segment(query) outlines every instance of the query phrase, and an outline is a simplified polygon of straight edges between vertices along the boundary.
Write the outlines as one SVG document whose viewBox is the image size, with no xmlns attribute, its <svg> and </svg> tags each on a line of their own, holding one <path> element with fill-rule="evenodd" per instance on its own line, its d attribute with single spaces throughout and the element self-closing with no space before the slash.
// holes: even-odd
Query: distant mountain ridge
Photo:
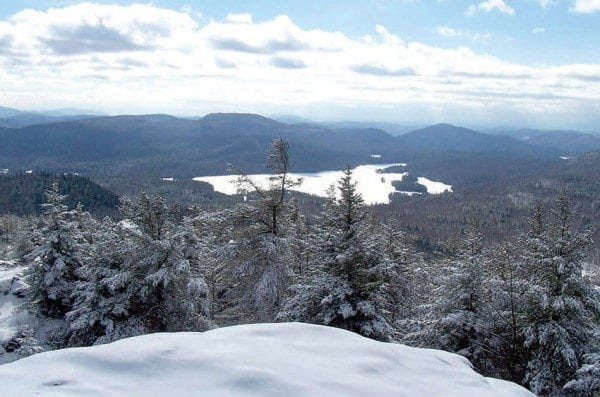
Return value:
<svg viewBox="0 0 600 397">
<path fill-rule="evenodd" d="M 520 157 L 557 157 L 560 152 L 552 148 L 537 147 L 511 137 L 489 135 L 447 124 L 439 124 L 396 137 L 376 128 L 329 128 L 321 125 L 285 124 L 256 114 L 214 113 L 199 119 L 187 119 L 164 115 L 89 117 L 28 126 L 20 128 L 0 128 L 0 168 L 44 169 L 69 172 L 114 174 L 133 173 L 158 176 L 167 174 L 185 178 L 189 177 L 224 173 L 228 163 L 236 163 L 252 172 L 264 172 L 264 155 L 270 141 L 277 136 L 285 137 L 290 143 L 292 157 L 298 171 L 317 171 L 325 169 L 338 169 L 347 163 L 358 164 L 369 162 L 395 162 L 425 153 L 465 152 L 470 153 L 500 153 Z M 382 156 L 375 159 L 371 155 Z"/>
<path fill-rule="evenodd" d="M 580 153 L 600 149 L 600 135 L 594 135 L 594 134 L 568 130 L 558 130 L 548 131 L 533 129 L 522 129 L 515 132 L 511 135 L 527 143 L 543 147 L 560 149 L 566 154 L 571 154 Z"/>
<path fill-rule="evenodd" d="M 519 156 L 543 156 L 560 152 L 552 148 L 542 148 L 523 142 L 511 137 L 486 134 L 462 127 L 455 126 L 450 124 L 437 124 L 425 128 L 419 129 L 402 135 L 396 138 L 413 151 L 449 151 L 483 153 L 508 153 Z"/>
<path fill-rule="evenodd" d="M 0 106 L 0 127 L 19 128 L 37 124 L 45 124 L 49 123 L 93 117 L 107 115 L 102 112 L 69 108 L 43 111 L 26 111 Z"/>
<path fill-rule="evenodd" d="M 11 117 L 19 114 L 20 112 L 19 110 L 11 108 L 5 107 L 0 106 L 0 118 L 2 118 Z"/>
</svg>

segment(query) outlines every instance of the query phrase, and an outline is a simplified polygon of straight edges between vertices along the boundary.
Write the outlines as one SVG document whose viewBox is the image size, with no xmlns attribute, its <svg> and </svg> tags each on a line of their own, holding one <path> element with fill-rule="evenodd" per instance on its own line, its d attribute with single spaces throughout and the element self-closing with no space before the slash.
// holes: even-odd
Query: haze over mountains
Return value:
<svg viewBox="0 0 600 397">
<path fill-rule="evenodd" d="M 0 149 L 0 162 L 3 168 L 44 169 L 79 172 L 88 172 L 100 165 L 114 172 L 143 170 L 158 175 L 172 174 L 183 177 L 224 173 L 227 163 L 234 162 L 245 167 L 251 172 L 264 170 L 262 159 L 266 145 L 274 136 L 281 136 L 289 140 L 297 171 L 316 171 L 341 167 L 347 163 L 384 162 L 397 161 L 429 153 L 492 153 L 521 158 L 552 158 L 571 155 L 600 148 L 600 136 L 575 132 L 549 132 L 525 130 L 492 135 L 446 124 L 439 124 L 408 132 L 395 136 L 381 129 L 360 126 L 354 127 L 333 124 L 327 125 L 312 123 L 288 124 L 257 115 L 217 113 L 197 119 L 178 118 L 166 115 L 153 115 L 100 117 L 85 115 L 50 115 L 25 113 L 3 107 L 0 122 L 0 138 L 4 144 Z M 372 154 L 382 155 L 378 160 L 371 158 Z"/>
<path fill-rule="evenodd" d="M 294 172 L 312 172 L 341 169 L 347 165 L 409 163 L 402 171 L 452 185 L 455 193 L 484 190 L 551 173 L 558 174 L 572 166 L 565 158 L 600 149 L 600 136 L 573 131 L 504 130 L 503 134 L 485 133 L 447 124 L 437 124 L 395 135 L 362 123 L 333 123 L 328 125 L 308 122 L 286 123 L 255 114 L 217 113 L 195 119 L 161 115 L 90 116 L 82 115 L 53 116 L 20 112 L 14 109 L 2 108 L 2 114 L 9 117 L 0 118 L 0 169 L 77 173 L 86 176 L 119 195 L 132 195 L 143 189 L 158 193 L 173 201 L 192 202 L 211 200 L 215 193 L 209 184 L 190 181 L 194 177 L 226 174 L 229 163 L 238 165 L 250 173 L 263 173 L 265 169 L 265 151 L 273 137 L 284 137 L 289 143 Z M 17 128 L 17 120 L 24 125 Z M 173 177 L 177 182 L 168 182 Z"/>
<path fill-rule="evenodd" d="M 96 111 L 71 108 L 60 109 L 45 111 L 23 111 L 11 108 L 0 106 L 0 127 L 18 128 L 36 124 L 40 124 L 92 117 L 105 115 L 104 113 Z"/>
</svg>

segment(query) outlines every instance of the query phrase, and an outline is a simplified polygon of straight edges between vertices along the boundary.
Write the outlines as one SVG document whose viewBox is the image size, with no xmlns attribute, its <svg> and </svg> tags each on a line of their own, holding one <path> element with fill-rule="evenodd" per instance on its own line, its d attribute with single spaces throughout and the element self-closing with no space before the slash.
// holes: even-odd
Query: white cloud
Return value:
<svg viewBox="0 0 600 397">
<path fill-rule="evenodd" d="M 442 36 L 449 37 L 458 37 L 461 35 L 460 32 L 452 28 L 447 27 L 443 26 L 441 26 L 437 28 L 437 30 L 438 34 Z"/>
<path fill-rule="evenodd" d="M 441 36 L 454 38 L 459 37 L 464 37 L 476 41 L 485 41 L 491 38 L 491 33 L 474 33 L 467 31 L 459 30 L 452 28 L 444 26 L 437 27 L 437 33 Z"/>
<path fill-rule="evenodd" d="M 575 0 L 571 10 L 578 13 L 589 13 L 600 12 L 600 0 Z"/>
<path fill-rule="evenodd" d="M 250 14 L 228 14 L 225 20 L 228 22 L 233 23 L 241 23 L 248 24 L 252 23 L 252 15 Z"/>
<path fill-rule="evenodd" d="M 532 33 L 535 34 L 541 34 L 546 32 L 546 28 L 542 27 L 536 27 L 532 29 Z"/>
<path fill-rule="evenodd" d="M 516 11 L 503 0 L 486 0 L 469 6 L 465 12 L 466 15 L 471 16 L 481 11 L 488 13 L 495 10 L 508 15 L 513 15 Z"/>
<path fill-rule="evenodd" d="M 441 48 L 418 42 L 407 42 L 383 26 L 375 26 L 372 34 L 356 40 L 340 32 L 302 28 L 285 15 L 263 21 L 254 21 L 251 15 L 230 15 L 223 20 L 200 23 L 191 13 L 146 5 L 116 6 L 84 3 L 78 5 L 41 11 L 26 10 L 0 22 L 0 82 L 3 105 L 25 108 L 94 107 L 113 113 L 160 112 L 196 115 L 212 111 L 241 111 L 265 113 L 289 113 L 290 109 L 312 118 L 353 117 L 452 120 L 458 113 L 470 118 L 500 118 L 520 113 L 537 115 L 542 120 L 554 120 L 558 115 L 584 112 L 597 115 L 600 108 L 600 64 L 548 67 L 519 64 L 476 52 L 467 47 Z M 440 26 L 439 34 L 454 37 L 476 34 Z"/>
<path fill-rule="evenodd" d="M 546 8 L 550 5 L 556 4 L 558 0 L 538 0 L 539 3 L 542 8 Z"/>
</svg>

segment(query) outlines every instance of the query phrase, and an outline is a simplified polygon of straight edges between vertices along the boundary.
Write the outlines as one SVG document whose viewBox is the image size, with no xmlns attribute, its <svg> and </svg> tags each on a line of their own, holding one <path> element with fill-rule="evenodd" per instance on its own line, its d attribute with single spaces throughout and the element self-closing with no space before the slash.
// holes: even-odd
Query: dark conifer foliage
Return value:
<svg viewBox="0 0 600 397">
<path fill-rule="evenodd" d="M 72 174 L 54 174 L 46 172 L 31 171 L 31 173 L 23 172 L 0 174 L 0 214 L 14 214 L 18 215 L 41 214 L 43 210 L 42 204 L 46 202 L 46 191 L 52 188 L 53 183 L 58 184 L 59 193 L 65 196 L 64 203 L 68 208 L 73 209 L 80 203 L 85 210 L 100 218 L 107 215 L 113 216 L 117 214 L 118 196 L 86 178 Z"/>
</svg>

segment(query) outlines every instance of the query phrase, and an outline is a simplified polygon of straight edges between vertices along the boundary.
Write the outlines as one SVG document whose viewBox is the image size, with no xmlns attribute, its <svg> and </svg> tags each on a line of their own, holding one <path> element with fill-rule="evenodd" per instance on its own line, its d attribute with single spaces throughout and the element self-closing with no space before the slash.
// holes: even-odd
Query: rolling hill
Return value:
<svg viewBox="0 0 600 397">
<path fill-rule="evenodd" d="M 410 132 L 396 138 L 412 151 L 447 151 L 481 153 L 500 153 L 523 157 L 542 157 L 554 154 L 557 155 L 561 152 L 554 148 L 540 147 L 526 143 L 512 137 L 486 134 L 465 128 L 455 126 L 448 124 L 438 124 Z"/>
<path fill-rule="evenodd" d="M 522 157 L 545 157 L 557 155 L 555 150 L 533 146 L 513 138 L 487 135 L 463 128 L 440 124 L 395 137 L 381 130 L 370 128 L 344 129 L 302 124 L 298 125 L 281 123 L 261 116 L 249 114 L 211 114 L 197 120 L 177 118 L 165 115 L 97 117 L 26 126 L 22 128 L 0 128 L 0 140 L 5 144 L 0 147 L 0 165 L 4 168 L 41 168 L 60 171 L 91 172 L 106 168 L 107 172 L 150 173 L 158 175 L 167 172 L 187 177 L 224 172 L 227 162 L 235 162 L 252 172 L 264 170 L 263 161 L 266 148 L 273 137 L 281 136 L 289 140 L 297 171 L 314 171 L 343 166 L 347 163 L 362 163 L 373 160 L 371 154 L 382 155 L 381 162 L 398 160 L 410 154 L 425 152 L 490 152 Z"/>
</svg>

